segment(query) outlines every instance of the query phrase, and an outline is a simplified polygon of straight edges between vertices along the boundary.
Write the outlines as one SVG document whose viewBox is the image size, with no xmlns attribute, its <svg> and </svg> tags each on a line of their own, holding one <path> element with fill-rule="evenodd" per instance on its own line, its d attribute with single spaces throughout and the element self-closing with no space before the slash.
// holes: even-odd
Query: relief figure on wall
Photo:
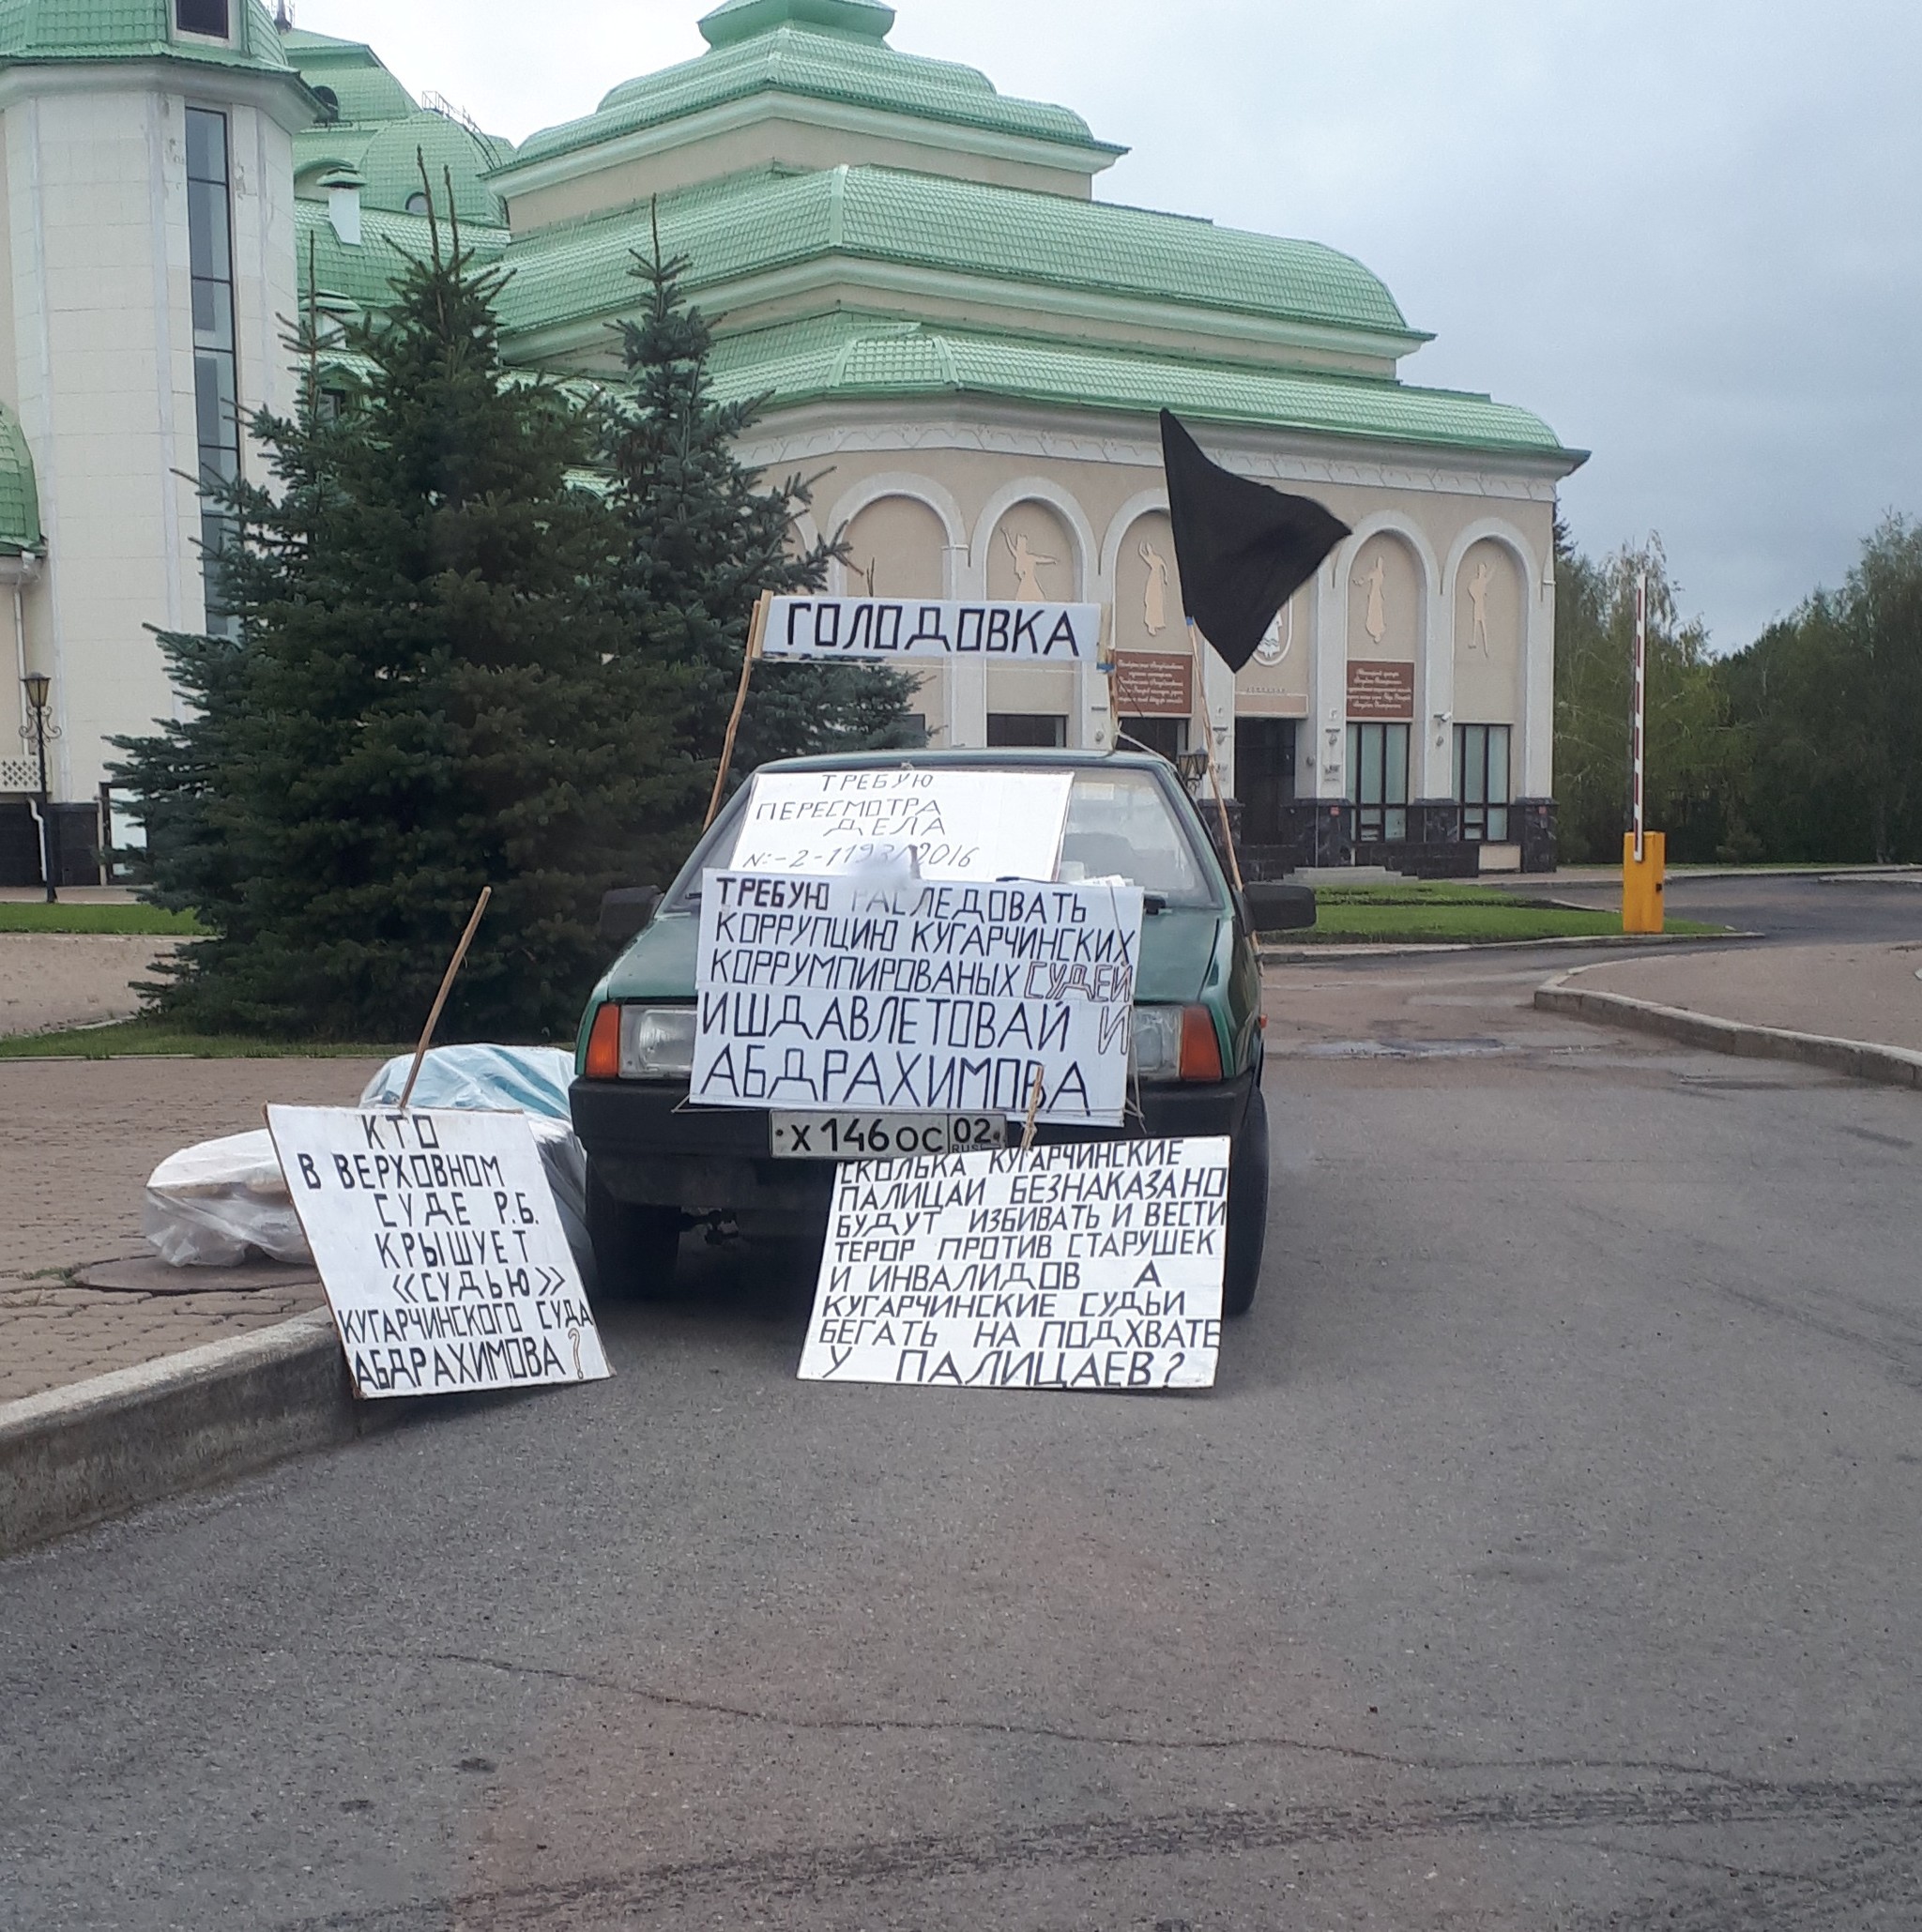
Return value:
<svg viewBox="0 0 1922 1932">
<path fill-rule="evenodd" d="M 1489 563 L 1484 558 L 1479 560 L 1475 573 L 1468 586 L 1472 611 L 1472 629 L 1471 647 L 1487 653 L 1489 648 L 1487 597 L 1493 575 Z"/>
<path fill-rule="evenodd" d="M 1048 602 L 1050 599 L 1039 584 L 1036 572 L 1039 567 L 1057 565 L 1060 559 L 1034 552 L 1026 532 L 1011 533 L 1003 531 L 1003 539 L 1014 563 L 1016 579 L 1015 601 L 1027 602 Z"/>
<path fill-rule="evenodd" d="M 1144 592 L 1143 614 L 1144 628 L 1150 636 L 1157 636 L 1167 628 L 1167 594 L 1170 579 L 1169 563 L 1144 540 L 1139 546 L 1139 555 L 1148 571 Z"/>
<path fill-rule="evenodd" d="M 1257 662 L 1270 668 L 1281 664 L 1287 658 L 1292 643 L 1292 601 L 1284 605 L 1270 631 L 1263 637 L 1255 653 Z"/>
<path fill-rule="evenodd" d="M 1368 593 L 1365 621 L 1365 628 L 1370 639 L 1379 650 L 1388 631 L 1384 590 L 1386 576 L 1385 559 L 1378 553 L 1369 570 L 1353 581 L 1356 587 L 1365 587 Z"/>
</svg>

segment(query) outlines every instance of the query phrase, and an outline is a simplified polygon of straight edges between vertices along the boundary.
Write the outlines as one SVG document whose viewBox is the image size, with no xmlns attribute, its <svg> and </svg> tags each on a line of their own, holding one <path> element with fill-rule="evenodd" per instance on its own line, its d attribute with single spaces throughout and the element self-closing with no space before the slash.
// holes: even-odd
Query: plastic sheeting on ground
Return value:
<svg viewBox="0 0 1922 1932">
<path fill-rule="evenodd" d="M 175 1267 L 232 1267 L 263 1255 L 276 1261 L 309 1264 L 311 1257 L 268 1133 L 262 1130 L 201 1144 L 168 1157 L 149 1179 L 143 1211 L 143 1232 L 160 1256 Z M 592 1268 L 587 1229 L 585 1153 L 572 1127 L 568 1091 L 573 1073 L 573 1057 L 558 1049 L 453 1046 L 430 1051 L 410 1103 L 422 1108 L 526 1113 L 569 1242 L 585 1273 Z M 395 1104 L 404 1089 L 413 1056 L 393 1058 L 370 1081 L 359 1099 L 362 1108 Z"/>
</svg>

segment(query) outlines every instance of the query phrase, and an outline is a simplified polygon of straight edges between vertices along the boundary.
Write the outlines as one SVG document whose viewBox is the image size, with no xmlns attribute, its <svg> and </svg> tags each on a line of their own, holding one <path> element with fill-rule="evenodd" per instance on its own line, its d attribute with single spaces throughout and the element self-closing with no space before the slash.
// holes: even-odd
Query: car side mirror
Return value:
<svg viewBox="0 0 1922 1932">
<path fill-rule="evenodd" d="M 603 946 L 612 949 L 624 949 L 650 921 L 663 895 L 659 888 L 646 887 L 611 890 L 603 897 L 598 926 L 598 936 Z"/>
<path fill-rule="evenodd" d="M 1246 884 L 1243 894 L 1251 930 L 1256 933 L 1291 931 L 1311 928 L 1317 920 L 1317 895 L 1310 887 L 1280 881 L 1258 881 Z"/>
</svg>

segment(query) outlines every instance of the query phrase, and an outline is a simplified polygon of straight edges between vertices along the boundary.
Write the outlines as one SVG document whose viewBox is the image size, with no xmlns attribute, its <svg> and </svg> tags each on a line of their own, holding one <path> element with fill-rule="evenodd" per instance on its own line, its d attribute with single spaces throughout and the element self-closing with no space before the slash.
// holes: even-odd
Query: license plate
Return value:
<svg viewBox="0 0 1922 1932">
<path fill-rule="evenodd" d="M 776 1159 L 888 1160 L 1005 1147 L 1007 1120 L 999 1115 L 812 1114 L 774 1112 L 771 1116 L 771 1152 Z"/>
</svg>

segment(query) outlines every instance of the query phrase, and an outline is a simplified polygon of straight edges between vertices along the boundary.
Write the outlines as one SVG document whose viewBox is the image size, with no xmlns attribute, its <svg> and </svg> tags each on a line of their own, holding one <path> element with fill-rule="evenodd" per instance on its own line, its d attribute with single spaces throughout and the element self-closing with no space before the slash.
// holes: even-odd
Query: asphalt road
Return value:
<svg viewBox="0 0 1922 1932">
<path fill-rule="evenodd" d="M 1916 1263 L 1922 1099 L 1795 1069 L 1708 1057 L 1533 1013 L 1525 998 L 1562 952 L 1278 972 L 1270 1074 L 1277 1169 L 1268 1284 L 1208 1397 L 1129 1399 L 801 1386 L 797 1298 L 753 1266 L 723 1256 L 709 1301 L 608 1320 L 618 1379 L 592 1390 L 450 1407 L 358 1445 L 0 1566 L 0 1926 L 452 1932 L 452 1928 L 1104 1929 L 1913 1927 L 1922 1914 L 1922 1290 Z"/>
<path fill-rule="evenodd" d="M 1922 937 L 1922 875 L 1890 875 L 1876 878 L 1753 874 L 1702 877 L 1673 872 L 1665 884 L 1665 900 L 1669 916 L 1720 924 L 1783 943 L 1833 943 L 1899 941 Z M 1608 881 L 1539 878 L 1504 881 L 1513 890 L 1549 895 L 1572 904 L 1620 908 L 1620 876 Z"/>
</svg>

